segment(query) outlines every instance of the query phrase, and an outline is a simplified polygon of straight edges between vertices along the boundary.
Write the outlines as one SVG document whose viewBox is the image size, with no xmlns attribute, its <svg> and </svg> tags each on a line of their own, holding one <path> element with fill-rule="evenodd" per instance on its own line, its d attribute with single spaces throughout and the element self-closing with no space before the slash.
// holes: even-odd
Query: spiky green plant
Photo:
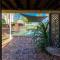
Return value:
<svg viewBox="0 0 60 60">
<path fill-rule="evenodd" d="M 47 31 L 48 27 L 48 22 L 46 23 L 40 22 L 39 25 L 38 25 L 36 30 L 35 31 L 33 38 L 35 45 L 40 49 L 44 50 L 45 48 L 45 47 L 49 46 L 49 42 L 48 35 L 48 29 Z"/>
</svg>

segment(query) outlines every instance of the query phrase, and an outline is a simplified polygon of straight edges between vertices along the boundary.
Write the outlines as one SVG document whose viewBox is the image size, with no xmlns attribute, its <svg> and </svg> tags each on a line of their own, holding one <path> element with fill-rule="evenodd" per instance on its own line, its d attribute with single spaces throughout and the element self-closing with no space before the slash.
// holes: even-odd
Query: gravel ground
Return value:
<svg viewBox="0 0 60 60">
<path fill-rule="evenodd" d="M 2 60 L 50 60 L 50 57 L 44 53 L 40 52 L 41 53 L 36 53 L 36 49 L 35 49 L 33 44 L 32 39 L 31 37 L 24 37 L 20 36 L 19 38 L 19 36 L 15 37 L 17 36 L 13 37 L 13 38 L 9 44 L 2 49 Z M 55 58 L 54 60 L 56 60 Z"/>
</svg>

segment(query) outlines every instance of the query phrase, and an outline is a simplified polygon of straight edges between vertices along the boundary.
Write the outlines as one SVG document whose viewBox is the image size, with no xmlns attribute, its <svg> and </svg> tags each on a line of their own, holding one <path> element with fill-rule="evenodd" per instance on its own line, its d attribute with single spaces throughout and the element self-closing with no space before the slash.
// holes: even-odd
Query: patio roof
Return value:
<svg viewBox="0 0 60 60">
<path fill-rule="evenodd" d="M 24 13 L 20 14 L 26 17 L 27 17 L 28 21 L 31 22 L 41 22 L 39 21 L 43 20 L 49 16 L 40 16 L 36 15 L 38 16 L 33 15 L 23 14 Z"/>
</svg>

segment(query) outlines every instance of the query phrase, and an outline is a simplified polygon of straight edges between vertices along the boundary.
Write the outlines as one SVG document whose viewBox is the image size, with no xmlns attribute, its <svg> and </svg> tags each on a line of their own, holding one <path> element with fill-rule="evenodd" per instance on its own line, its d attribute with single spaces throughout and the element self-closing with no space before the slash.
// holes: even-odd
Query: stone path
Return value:
<svg viewBox="0 0 60 60">
<path fill-rule="evenodd" d="M 47 54 L 39 53 L 37 54 L 33 44 L 32 39 L 31 37 L 13 37 L 12 41 L 5 47 L 2 49 L 2 60 L 49 60 L 49 56 L 45 55 Z"/>
</svg>

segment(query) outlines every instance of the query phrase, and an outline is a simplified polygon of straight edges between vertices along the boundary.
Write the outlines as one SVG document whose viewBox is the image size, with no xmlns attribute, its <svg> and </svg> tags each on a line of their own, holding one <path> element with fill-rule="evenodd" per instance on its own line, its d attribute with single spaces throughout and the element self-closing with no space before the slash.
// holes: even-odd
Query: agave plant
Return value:
<svg viewBox="0 0 60 60">
<path fill-rule="evenodd" d="M 36 46 L 40 49 L 41 47 L 41 49 L 45 49 L 45 47 L 49 46 L 49 42 L 48 35 L 48 23 L 46 23 L 40 22 L 38 26 L 37 25 L 37 29 L 33 32 L 35 32 L 33 38 L 33 40 Z"/>
</svg>

